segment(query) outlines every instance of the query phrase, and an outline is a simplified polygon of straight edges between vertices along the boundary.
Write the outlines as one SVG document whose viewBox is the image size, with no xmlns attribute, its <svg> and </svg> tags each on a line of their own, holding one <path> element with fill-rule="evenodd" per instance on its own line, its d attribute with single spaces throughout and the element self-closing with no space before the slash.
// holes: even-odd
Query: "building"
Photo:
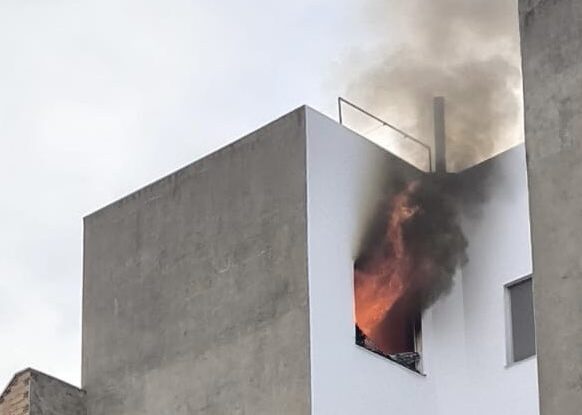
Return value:
<svg viewBox="0 0 582 415">
<path fill-rule="evenodd" d="M 33 369 L 26 369 L 14 375 L 14 376 L 0 396 L 0 415 L 80 415 L 86 415 L 84 398 L 86 394 L 80 389 Z"/>
<path fill-rule="evenodd" d="M 525 106 L 525 125 L 530 191 L 534 266 L 535 270 L 535 311 L 538 345 L 541 413 L 545 415 L 579 413 L 582 401 L 582 310 L 580 306 L 582 295 L 582 266 L 579 253 L 582 242 L 582 222 L 579 217 L 582 204 L 582 191 L 579 185 L 582 174 L 581 121 L 580 112 L 582 108 L 582 41 L 580 36 L 582 4 L 576 0 L 551 1 L 519 0 L 520 14 Z"/>
<path fill-rule="evenodd" d="M 508 333 L 507 286 L 531 274 L 527 193 L 524 150 L 522 145 L 464 173 L 472 188 L 486 185 L 487 195 L 478 211 L 463 216 L 469 245 L 469 260 L 457 276 L 452 291 L 440 299 L 422 318 L 421 369 L 413 371 L 356 345 L 354 329 L 354 263 L 367 228 L 379 203 L 392 191 L 386 186 L 392 176 L 417 177 L 423 173 L 366 139 L 309 108 L 300 108 L 250 135 L 88 216 L 85 220 L 85 256 L 83 326 L 83 387 L 87 392 L 88 414 L 224 414 L 228 413 L 351 414 L 386 408 L 402 414 L 499 413 L 535 413 L 537 409 L 537 384 L 535 356 L 513 365 Z M 488 181 L 481 181 L 479 171 L 488 170 Z"/>
<path fill-rule="evenodd" d="M 534 413 L 538 412 L 537 369 L 532 332 L 527 332 L 528 300 L 531 308 L 529 218 L 524 146 L 519 146 L 464 172 L 451 175 L 470 197 L 460 202 L 458 219 L 466 232 L 468 261 L 455 274 L 453 287 L 424 312 L 411 343 L 413 348 L 387 354 L 360 340 L 354 326 L 355 264 L 380 208 L 398 191 L 396 183 L 432 177 L 356 133 L 304 106 L 218 151 L 94 213 L 85 218 L 82 384 L 87 415 L 208 414 L 347 414 L 372 412 L 384 407 L 402 414 L 501 413 Z M 26 373 L 17 375 L 5 394 L 5 402 L 23 403 L 26 386 L 19 386 Z M 59 413 L 77 415 L 77 407 Z"/>
</svg>

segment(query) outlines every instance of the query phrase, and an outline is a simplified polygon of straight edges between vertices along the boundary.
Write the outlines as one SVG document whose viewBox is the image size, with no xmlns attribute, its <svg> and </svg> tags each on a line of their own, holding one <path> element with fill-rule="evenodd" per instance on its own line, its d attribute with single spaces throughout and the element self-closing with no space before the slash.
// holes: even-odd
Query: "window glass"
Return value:
<svg viewBox="0 0 582 415">
<path fill-rule="evenodd" d="M 535 354 L 535 329 L 533 305 L 532 278 L 528 278 L 508 286 L 509 296 L 511 333 L 512 361 L 515 362 L 525 359 Z"/>
</svg>

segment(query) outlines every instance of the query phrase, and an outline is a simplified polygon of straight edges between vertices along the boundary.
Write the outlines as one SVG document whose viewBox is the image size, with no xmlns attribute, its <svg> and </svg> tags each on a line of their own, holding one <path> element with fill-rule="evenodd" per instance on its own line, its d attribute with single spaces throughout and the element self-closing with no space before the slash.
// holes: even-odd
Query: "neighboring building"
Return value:
<svg viewBox="0 0 582 415">
<path fill-rule="evenodd" d="M 54 378 L 32 369 L 27 369 L 16 374 L 0 396 L 0 415 L 86 415 L 84 400 L 86 393 L 73 386 Z"/>
<path fill-rule="evenodd" d="M 538 342 L 540 397 L 540 407 L 542 415 L 575 414 L 582 412 L 582 265 L 580 250 L 582 246 L 582 136 L 582 2 L 575 0 L 547 1 L 537 0 L 519 0 L 520 12 L 525 108 L 525 128 L 530 192 L 533 247 L 535 311 Z"/>
</svg>

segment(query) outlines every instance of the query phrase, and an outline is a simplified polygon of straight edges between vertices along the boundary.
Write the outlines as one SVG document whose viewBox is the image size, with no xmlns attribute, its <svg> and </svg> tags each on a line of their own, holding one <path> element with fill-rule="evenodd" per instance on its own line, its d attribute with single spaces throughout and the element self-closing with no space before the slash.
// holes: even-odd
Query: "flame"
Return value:
<svg viewBox="0 0 582 415">
<path fill-rule="evenodd" d="M 406 293 L 411 282 L 410 277 L 413 265 L 413 259 L 405 244 L 403 226 L 422 210 L 419 206 L 412 203 L 412 196 L 420 185 L 419 181 L 413 181 L 392 198 L 388 214 L 387 227 L 384 234 L 383 243 L 376 247 L 375 251 L 365 265 L 355 269 L 355 315 L 356 323 L 364 335 L 378 347 L 388 353 L 400 352 L 404 350 L 392 350 L 386 345 L 379 327 L 396 304 Z"/>
</svg>

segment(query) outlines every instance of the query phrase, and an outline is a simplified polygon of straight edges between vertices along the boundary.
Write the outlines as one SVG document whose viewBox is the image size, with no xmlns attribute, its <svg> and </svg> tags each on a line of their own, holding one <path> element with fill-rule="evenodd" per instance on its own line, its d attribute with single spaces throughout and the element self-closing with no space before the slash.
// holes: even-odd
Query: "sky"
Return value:
<svg viewBox="0 0 582 415">
<path fill-rule="evenodd" d="M 307 104 L 335 117 L 337 97 L 345 88 L 341 80 L 346 65 L 371 38 L 358 11 L 358 0 L 296 0 L 292 2 L 185 0 L 0 0 L 0 269 L 0 389 L 16 372 L 29 366 L 80 385 L 82 246 L 82 217 L 136 189 L 256 129 L 300 105 Z"/>
<path fill-rule="evenodd" d="M 82 252 L 83 216 L 247 134 L 299 106 L 308 105 L 332 117 L 337 117 L 337 97 L 351 94 L 373 67 L 403 46 L 399 34 L 417 30 L 417 13 L 400 13 L 404 0 L 299 0 L 280 2 L 269 0 L 235 1 L 231 0 L 0 0 L 0 389 L 19 370 L 32 367 L 79 386 L 80 382 Z M 445 13 L 443 18 L 475 20 L 492 0 L 470 0 L 483 7 L 480 14 Z M 438 0 L 455 11 L 467 0 Z"/>
</svg>

